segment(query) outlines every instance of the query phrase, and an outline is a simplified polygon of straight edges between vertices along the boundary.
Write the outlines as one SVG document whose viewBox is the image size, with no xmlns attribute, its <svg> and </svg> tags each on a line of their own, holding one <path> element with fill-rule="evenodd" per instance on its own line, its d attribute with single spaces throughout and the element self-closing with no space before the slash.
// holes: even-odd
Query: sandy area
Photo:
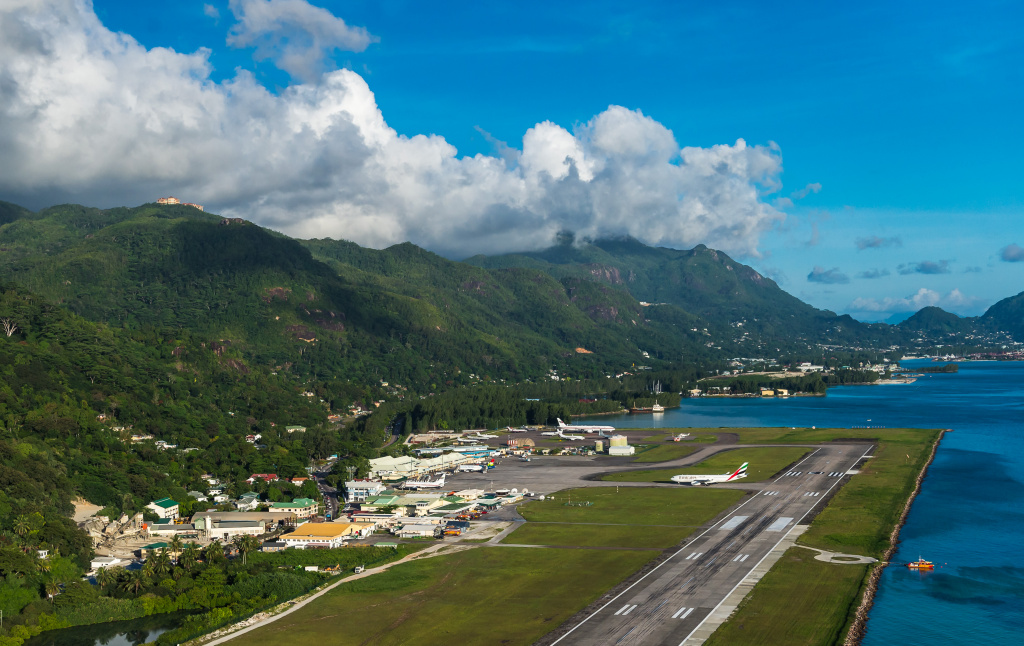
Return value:
<svg viewBox="0 0 1024 646">
<path fill-rule="evenodd" d="M 82 522 L 95 514 L 104 507 L 94 505 L 83 499 L 79 498 L 71 502 L 75 508 L 74 519 L 76 523 Z"/>
</svg>

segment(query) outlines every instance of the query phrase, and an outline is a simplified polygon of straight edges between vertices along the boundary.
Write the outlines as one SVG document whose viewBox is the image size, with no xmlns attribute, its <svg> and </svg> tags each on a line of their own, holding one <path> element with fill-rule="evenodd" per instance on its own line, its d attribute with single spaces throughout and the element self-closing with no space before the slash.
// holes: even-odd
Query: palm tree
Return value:
<svg viewBox="0 0 1024 646">
<path fill-rule="evenodd" d="M 119 572 L 117 572 L 123 568 L 102 567 L 96 574 L 96 580 L 101 588 L 105 588 L 116 582 L 119 577 Z"/>
<path fill-rule="evenodd" d="M 29 532 L 31 528 L 28 517 L 24 515 L 20 515 L 15 520 L 13 528 L 16 534 L 23 540 L 24 538 Z"/>
<path fill-rule="evenodd" d="M 122 585 L 123 589 L 128 592 L 137 595 L 146 585 L 146 578 L 144 574 L 140 569 L 135 571 L 129 572 L 128 577 Z"/>
<path fill-rule="evenodd" d="M 169 544 L 170 551 L 174 554 L 174 558 L 177 559 L 180 555 L 182 548 L 182 541 L 179 536 L 175 535 L 170 539 Z"/>
<path fill-rule="evenodd" d="M 61 585 L 54 577 L 48 577 L 44 583 L 44 588 L 47 595 L 52 604 L 54 602 L 54 598 L 61 592 Z"/>
<path fill-rule="evenodd" d="M 197 558 L 197 549 L 195 543 L 189 543 L 183 548 L 183 552 L 179 561 L 184 568 L 188 571 L 195 565 Z"/>
<path fill-rule="evenodd" d="M 214 563 L 224 558 L 223 547 L 219 540 L 214 540 L 204 549 L 204 557 L 207 562 Z"/>
<path fill-rule="evenodd" d="M 244 566 L 246 563 L 248 553 L 255 550 L 259 545 L 258 539 L 253 536 L 247 535 L 240 535 L 233 538 L 233 543 L 236 547 L 242 556 Z"/>
<path fill-rule="evenodd" d="M 171 566 L 167 548 L 161 548 L 157 554 L 152 558 L 154 574 L 163 574 L 169 571 Z"/>
</svg>

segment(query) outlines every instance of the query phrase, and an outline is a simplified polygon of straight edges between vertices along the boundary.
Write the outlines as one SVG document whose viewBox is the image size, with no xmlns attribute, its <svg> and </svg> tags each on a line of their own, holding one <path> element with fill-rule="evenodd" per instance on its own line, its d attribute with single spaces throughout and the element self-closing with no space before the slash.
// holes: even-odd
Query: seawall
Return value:
<svg viewBox="0 0 1024 646">
<path fill-rule="evenodd" d="M 859 646 L 866 632 L 868 615 L 872 606 L 882 572 L 889 563 L 898 546 L 898 541 L 900 532 L 905 523 L 913 502 L 921 489 L 922 483 L 936 455 L 938 447 L 948 429 L 940 431 L 926 462 L 916 479 L 915 486 L 905 505 L 900 517 L 893 530 L 890 537 L 890 546 L 885 552 L 881 561 L 871 572 L 862 601 L 855 614 L 854 619 L 844 642 L 844 646 Z"/>
</svg>

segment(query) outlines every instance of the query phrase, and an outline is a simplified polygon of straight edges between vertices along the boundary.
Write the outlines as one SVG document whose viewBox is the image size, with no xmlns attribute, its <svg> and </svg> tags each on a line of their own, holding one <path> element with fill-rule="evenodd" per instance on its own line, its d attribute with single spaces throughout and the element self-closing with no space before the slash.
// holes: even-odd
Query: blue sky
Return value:
<svg viewBox="0 0 1024 646">
<path fill-rule="evenodd" d="M 364 78 L 387 124 L 401 135 L 436 134 L 458 149 L 459 156 L 500 154 L 500 142 L 522 149 L 524 132 L 546 120 L 573 132 L 613 104 L 641 112 L 670 130 L 680 146 L 710 147 L 743 139 L 750 145 L 778 144 L 781 187 L 760 198 L 786 215 L 758 234 L 757 253 L 732 252 L 813 305 L 876 321 L 932 303 L 965 314 L 978 314 L 998 299 L 1024 290 L 1024 254 L 1009 245 L 1024 244 L 1020 153 L 1024 132 L 1020 114 L 1024 89 L 1024 10 L 1018 2 L 850 4 L 699 2 L 341 2 L 314 0 L 350 26 L 364 27 L 376 39 L 362 51 L 328 50 L 324 69 L 348 68 Z M 166 47 L 185 54 L 209 48 L 210 82 L 227 82 L 242 68 L 275 94 L 296 83 L 274 58 L 254 60 L 255 48 L 226 45 L 236 19 L 226 0 L 131 3 L 124 0 L 94 0 L 95 13 L 108 29 L 129 34 L 147 48 Z"/>
</svg>

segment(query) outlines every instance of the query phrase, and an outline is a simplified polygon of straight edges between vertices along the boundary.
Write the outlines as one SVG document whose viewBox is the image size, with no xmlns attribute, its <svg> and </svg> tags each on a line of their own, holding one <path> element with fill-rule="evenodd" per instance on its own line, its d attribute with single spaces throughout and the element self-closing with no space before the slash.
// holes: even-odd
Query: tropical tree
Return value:
<svg viewBox="0 0 1024 646">
<path fill-rule="evenodd" d="M 52 605 L 54 599 L 61 591 L 61 584 L 55 577 L 48 577 L 44 583 L 44 589 L 47 596 Z"/>
<path fill-rule="evenodd" d="M 157 554 L 151 559 L 154 573 L 159 574 L 164 574 L 170 571 L 171 566 L 170 559 L 167 548 L 161 548 Z"/>
<path fill-rule="evenodd" d="M 179 558 L 182 548 L 183 543 L 180 536 L 175 535 L 170 539 L 169 544 L 169 549 L 173 554 L 175 559 Z"/>
<path fill-rule="evenodd" d="M 116 582 L 119 577 L 120 572 L 122 568 L 103 567 L 96 573 L 96 581 L 101 587 L 105 588 Z"/>
<path fill-rule="evenodd" d="M 242 556 L 243 561 L 243 565 L 245 565 L 247 560 L 247 554 L 255 550 L 259 547 L 259 541 L 255 536 L 245 535 L 240 535 L 233 538 L 233 543 L 236 547 Z"/>
<path fill-rule="evenodd" d="M 198 557 L 197 553 L 198 551 L 196 545 L 193 543 L 188 543 L 183 549 L 182 555 L 178 562 L 189 572 L 195 564 Z"/>
<path fill-rule="evenodd" d="M 131 594 L 138 595 L 141 590 L 145 588 L 146 584 L 146 577 L 142 570 L 137 570 L 129 572 L 127 578 L 122 584 L 122 588 Z"/>
<path fill-rule="evenodd" d="M 204 559 L 209 563 L 216 563 L 224 558 L 223 546 L 219 540 L 213 540 L 204 550 Z"/>
<path fill-rule="evenodd" d="M 15 519 L 13 527 L 16 534 L 23 540 L 27 534 L 31 531 L 31 526 L 28 517 L 24 515 L 20 515 Z"/>
</svg>

